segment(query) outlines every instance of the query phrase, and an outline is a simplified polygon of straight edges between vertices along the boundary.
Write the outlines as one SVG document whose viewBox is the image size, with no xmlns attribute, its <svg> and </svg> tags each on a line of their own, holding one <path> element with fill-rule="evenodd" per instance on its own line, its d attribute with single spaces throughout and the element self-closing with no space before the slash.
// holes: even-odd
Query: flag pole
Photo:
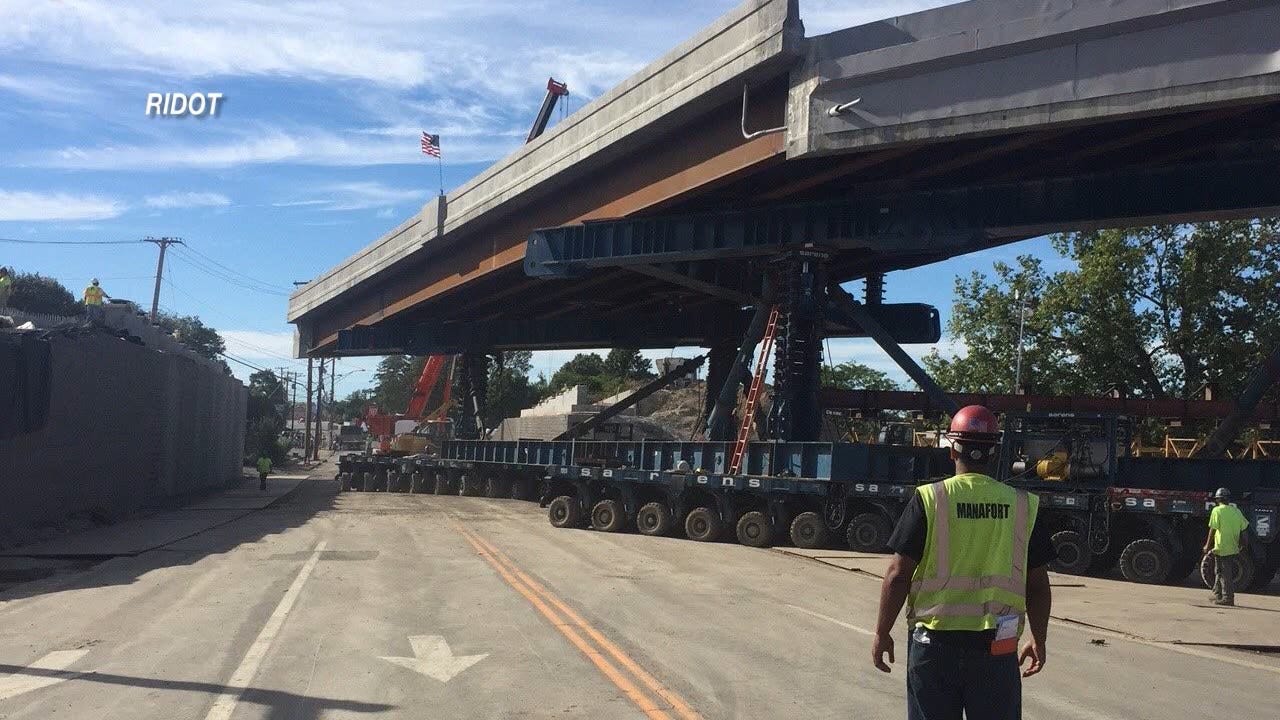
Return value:
<svg viewBox="0 0 1280 720">
<path fill-rule="evenodd" d="M 439 173 L 440 195 L 442 197 L 444 196 L 443 183 L 444 183 L 443 176 L 443 172 L 442 159 L 441 154 L 437 154 L 437 161 Z"/>
</svg>

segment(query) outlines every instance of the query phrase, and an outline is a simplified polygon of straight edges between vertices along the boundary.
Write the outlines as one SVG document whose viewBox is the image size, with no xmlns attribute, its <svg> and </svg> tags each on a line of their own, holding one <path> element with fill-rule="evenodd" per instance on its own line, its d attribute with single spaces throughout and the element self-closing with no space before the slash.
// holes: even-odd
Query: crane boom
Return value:
<svg viewBox="0 0 1280 720">
<path fill-rule="evenodd" d="M 557 81 L 553 78 L 549 78 L 547 84 L 547 93 L 525 142 L 531 142 L 544 132 L 559 98 L 569 94 L 567 84 Z"/>
</svg>

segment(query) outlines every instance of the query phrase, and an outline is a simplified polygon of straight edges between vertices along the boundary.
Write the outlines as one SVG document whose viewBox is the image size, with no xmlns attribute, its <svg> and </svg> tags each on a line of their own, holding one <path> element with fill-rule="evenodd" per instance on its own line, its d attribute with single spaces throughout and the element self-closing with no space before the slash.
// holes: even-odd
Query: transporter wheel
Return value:
<svg viewBox="0 0 1280 720">
<path fill-rule="evenodd" d="M 482 495 L 483 489 L 481 482 L 473 475 L 465 475 L 460 479 L 458 494 L 464 496 L 474 497 Z"/>
<path fill-rule="evenodd" d="M 870 553 L 884 551 L 892 531 L 889 521 L 878 513 L 866 512 L 855 515 L 850 521 L 846 533 L 846 540 L 851 550 Z"/>
<path fill-rule="evenodd" d="M 1140 538 L 1129 543 L 1120 554 L 1119 565 L 1122 576 L 1128 581 L 1149 584 L 1162 584 L 1170 574 L 1172 563 L 1172 554 L 1164 544 L 1149 538 Z"/>
<path fill-rule="evenodd" d="M 1052 534 L 1051 541 L 1055 554 L 1050 564 L 1051 569 L 1057 572 L 1076 575 L 1082 575 L 1087 572 L 1093 559 L 1086 541 L 1079 532 L 1072 530 L 1065 530 Z"/>
<path fill-rule="evenodd" d="M 555 528 L 567 528 L 580 527 L 582 518 L 580 506 L 576 498 L 565 495 L 554 498 L 547 509 L 550 522 Z"/>
<path fill-rule="evenodd" d="M 773 527 L 766 513 L 759 511 L 752 511 L 744 514 L 738 521 L 736 527 L 736 535 L 739 543 L 746 546 L 762 548 L 772 545 Z"/>
<path fill-rule="evenodd" d="M 622 531 L 626 518 L 622 503 L 612 499 L 605 499 L 596 503 L 591 512 L 591 524 L 594 529 L 606 532 L 617 532 Z"/>
<path fill-rule="evenodd" d="M 1170 575 L 1166 578 L 1165 583 L 1171 585 L 1179 585 L 1183 583 L 1193 571 L 1198 569 L 1201 557 L 1194 552 L 1183 551 L 1174 555 L 1171 564 Z"/>
<path fill-rule="evenodd" d="M 511 479 L 509 497 L 514 500 L 526 500 L 530 499 L 529 484 L 524 478 L 516 477 Z"/>
<path fill-rule="evenodd" d="M 1252 558 L 1244 551 L 1237 556 L 1235 579 L 1235 591 L 1243 591 L 1252 587 L 1255 573 L 1255 564 Z M 1206 587 L 1212 589 L 1214 585 L 1216 566 L 1216 556 L 1212 553 L 1205 555 L 1200 564 L 1200 573 L 1202 581 Z"/>
<path fill-rule="evenodd" d="M 643 535 L 652 536 L 664 536 L 670 534 L 674 523 L 672 513 L 666 505 L 660 502 L 650 502 L 641 507 L 638 511 L 636 517 L 637 530 Z"/>
<path fill-rule="evenodd" d="M 1265 590 L 1271 584 L 1275 577 L 1279 568 L 1273 566 L 1256 568 L 1253 578 L 1253 581 L 1248 588 L 1251 590 Z"/>
<path fill-rule="evenodd" d="M 426 475 L 421 472 L 413 472 L 410 477 L 410 493 L 425 493 L 428 489 L 428 483 Z"/>
<path fill-rule="evenodd" d="M 490 498 L 501 498 L 506 497 L 509 493 L 505 486 L 505 479 L 497 476 L 488 476 L 484 482 L 484 496 Z"/>
<path fill-rule="evenodd" d="M 338 477 L 339 485 L 339 492 L 345 491 L 350 489 L 351 475 L 350 473 L 340 473 Z"/>
<path fill-rule="evenodd" d="M 406 492 L 407 488 L 404 482 L 404 476 L 401 472 L 392 471 L 387 473 L 387 492 Z"/>
<path fill-rule="evenodd" d="M 373 492 L 377 490 L 376 475 L 373 471 L 366 471 L 361 474 L 361 490 L 367 492 Z"/>
<path fill-rule="evenodd" d="M 828 532 L 823 518 L 819 513 L 808 511 L 796 516 L 790 525 L 790 537 L 796 547 L 806 549 L 813 549 L 820 548 L 826 545 L 828 537 Z"/>
<path fill-rule="evenodd" d="M 689 539 L 705 542 L 711 542 L 717 540 L 724 530 L 724 524 L 718 513 L 706 507 L 697 507 L 692 510 L 686 518 L 684 526 L 686 534 Z"/>
</svg>

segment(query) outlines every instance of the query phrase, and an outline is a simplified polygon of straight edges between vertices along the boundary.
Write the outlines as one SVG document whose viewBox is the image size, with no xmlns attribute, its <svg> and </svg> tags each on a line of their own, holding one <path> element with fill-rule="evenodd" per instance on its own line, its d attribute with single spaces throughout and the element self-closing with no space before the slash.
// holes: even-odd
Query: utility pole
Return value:
<svg viewBox="0 0 1280 720">
<path fill-rule="evenodd" d="M 304 463 L 310 459 L 311 455 L 311 433 L 312 411 L 313 375 L 313 362 L 312 358 L 308 357 L 308 371 L 307 388 L 306 411 L 306 422 L 304 438 Z"/>
<path fill-rule="evenodd" d="M 316 400 L 316 413 L 315 440 L 313 444 L 314 459 L 319 462 L 319 455 L 322 442 L 322 406 L 323 392 L 325 384 L 325 361 L 322 357 L 318 371 L 319 373 Z"/>
<path fill-rule="evenodd" d="M 1015 381 L 1012 392 L 1018 394 L 1021 383 L 1022 362 L 1023 358 L 1024 340 L 1025 318 L 1027 306 L 1027 298 L 1020 290 L 1015 290 L 1015 302 L 1020 301 L 1020 313 L 1016 359 Z"/>
<path fill-rule="evenodd" d="M 330 377 L 330 402 L 332 407 L 336 407 L 335 383 L 336 379 L 336 356 L 331 360 Z M 341 423 L 341 418 L 335 417 L 332 419 Z M 331 415 L 335 414 L 331 410 Z"/>
<path fill-rule="evenodd" d="M 155 238 L 147 237 L 142 241 L 156 244 L 159 248 L 159 254 L 150 317 L 152 323 L 156 323 L 165 256 L 168 246 L 174 244 L 185 244 L 180 238 L 168 237 Z"/>
</svg>

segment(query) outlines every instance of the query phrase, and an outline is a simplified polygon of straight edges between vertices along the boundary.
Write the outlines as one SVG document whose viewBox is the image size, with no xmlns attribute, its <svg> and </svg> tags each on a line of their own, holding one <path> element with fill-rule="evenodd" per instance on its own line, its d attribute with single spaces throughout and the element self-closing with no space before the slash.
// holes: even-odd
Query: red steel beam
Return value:
<svg viewBox="0 0 1280 720">
<path fill-rule="evenodd" d="M 338 330 L 357 325 L 370 325 L 422 304 L 498 270 L 523 262 L 526 239 L 534 229 L 577 223 L 593 219 L 621 217 L 658 208 L 784 160 L 783 132 L 745 140 L 740 133 L 740 109 L 734 101 L 684 126 L 667 131 L 665 138 L 622 159 L 605 165 L 557 191 L 551 199 L 513 210 L 479 230 L 466 232 L 453 240 L 443 252 L 402 262 L 404 270 L 337 306 L 318 310 L 312 322 L 313 349 L 321 349 L 335 342 Z M 786 84 L 778 82 L 761 89 L 748 122 L 754 127 L 780 123 L 786 100 Z"/>
</svg>

